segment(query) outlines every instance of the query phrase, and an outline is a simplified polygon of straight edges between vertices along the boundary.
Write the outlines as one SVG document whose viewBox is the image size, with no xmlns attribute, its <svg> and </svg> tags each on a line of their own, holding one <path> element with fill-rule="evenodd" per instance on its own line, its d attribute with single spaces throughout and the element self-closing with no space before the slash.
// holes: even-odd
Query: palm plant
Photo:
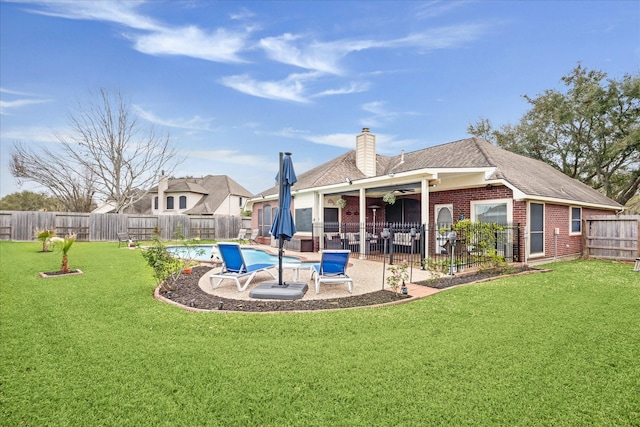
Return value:
<svg viewBox="0 0 640 427">
<path fill-rule="evenodd" d="M 55 236 L 55 229 L 42 229 L 36 228 L 34 232 L 35 237 L 42 242 L 42 252 L 47 252 L 49 243 L 51 238 Z"/>
<path fill-rule="evenodd" d="M 65 273 L 69 273 L 70 271 L 68 264 L 68 252 L 71 247 L 76 240 L 77 236 L 76 234 L 72 234 L 64 237 L 65 238 L 55 237 L 49 239 L 62 254 L 61 272 Z"/>
</svg>

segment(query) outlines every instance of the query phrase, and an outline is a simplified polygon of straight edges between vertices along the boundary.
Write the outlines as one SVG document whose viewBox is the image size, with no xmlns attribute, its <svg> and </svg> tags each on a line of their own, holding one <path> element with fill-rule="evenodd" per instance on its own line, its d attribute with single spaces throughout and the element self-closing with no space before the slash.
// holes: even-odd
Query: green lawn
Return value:
<svg viewBox="0 0 640 427">
<path fill-rule="evenodd" d="M 550 265 L 554 272 L 515 277 L 450 290 L 416 302 L 384 308 L 290 314 L 192 313 L 154 300 L 152 275 L 139 253 L 110 243 L 75 243 L 69 253 L 70 268 L 86 272 L 80 276 L 43 279 L 36 276 L 39 271 L 55 271 L 60 267 L 61 254 L 39 253 L 40 243 L 0 242 L 0 426 L 179 425 L 331 425 L 354 426 L 387 425 L 640 425 L 640 275 L 628 264 L 594 261 L 576 261 Z"/>
</svg>

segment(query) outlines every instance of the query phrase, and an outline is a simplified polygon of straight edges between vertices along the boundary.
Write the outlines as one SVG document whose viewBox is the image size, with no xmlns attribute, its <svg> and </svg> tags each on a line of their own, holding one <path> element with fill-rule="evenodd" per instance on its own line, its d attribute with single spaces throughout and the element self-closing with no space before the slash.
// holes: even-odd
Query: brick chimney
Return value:
<svg viewBox="0 0 640 427">
<path fill-rule="evenodd" d="M 356 137 L 356 164 L 358 168 L 366 177 L 372 177 L 376 176 L 376 157 L 375 136 L 369 132 L 369 128 L 363 128 L 361 134 Z"/>
</svg>

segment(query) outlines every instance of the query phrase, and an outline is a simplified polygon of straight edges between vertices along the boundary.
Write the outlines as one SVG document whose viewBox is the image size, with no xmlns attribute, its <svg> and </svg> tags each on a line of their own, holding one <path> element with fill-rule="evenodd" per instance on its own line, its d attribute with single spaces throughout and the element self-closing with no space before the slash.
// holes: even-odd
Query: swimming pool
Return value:
<svg viewBox="0 0 640 427">
<path fill-rule="evenodd" d="M 196 247 L 186 248 L 182 246 L 167 246 L 167 250 L 177 257 L 181 258 L 190 257 L 188 253 L 194 254 L 194 252 L 203 252 L 199 255 L 193 256 L 193 259 L 197 261 L 211 261 L 214 254 L 213 259 L 220 259 L 217 246 L 213 245 L 199 245 Z M 241 250 L 246 263 L 249 265 L 267 263 L 278 264 L 278 256 L 268 253 L 263 250 L 251 248 L 242 247 Z M 302 262 L 299 258 L 287 256 L 283 256 L 283 263 L 300 263 L 302 268 L 308 268 L 315 263 L 307 262 Z"/>
</svg>

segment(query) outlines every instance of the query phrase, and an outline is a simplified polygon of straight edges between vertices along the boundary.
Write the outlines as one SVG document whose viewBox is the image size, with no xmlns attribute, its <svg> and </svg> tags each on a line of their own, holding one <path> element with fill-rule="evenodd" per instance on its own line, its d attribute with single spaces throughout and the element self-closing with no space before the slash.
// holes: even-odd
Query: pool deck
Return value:
<svg viewBox="0 0 640 427">
<path fill-rule="evenodd" d="M 320 292 L 316 295 L 314 282 L 310 278 L 310 269 L 299 269 L 299 281 L 309 283 L 309 289 L 301 300 L 329 299 L 345 297 L 373 292 L 383 289 L 383 262 L 359 259 L 357 254 L 350 258 L 347 274 L 353 279 L 354 285 L 353 294 L 349 294 L 347 283 L 335 284 L 321 284 Z M 209 281 L 209 274 L 205 274 L 200 280 L 199 285 L 204 292 L 226 298 L 250 300 L 249 292 L 261 282 L 267 280 L 274 280 L 268 272 L 260 272 L 255 276 L 250 285 L 245 291 L 239 293 L 233 280 L 224 280 L 220 287 L 212 290 Z M 419 285 L 407 284 L 411 297 L 420 298 L 437 293 L 440 290 Z M 303 261 L 320 262 L 321 253 L 298 252 L 286 250 L 285 255 L 299 258 Z M 427 280 L 433 277 L 431 272 L 414 267 L 412 271 L 412 281 L 417 282 Z M 260 249 L 277 256 L 278 249 L 264 245 L 251 245 L 252 249 Z M 283 278 L 285 282 L 293 280 L 293 270 L 284 269 Z M 220 266 L 212 268 L 212 271 L 220 271 Z M 386 271 L 385 278 L 390 273 Z M 277 276 L 277 266 L 275 272 Z M 385 282 L 385 288 L 388 289 Z"/>
</svg>

